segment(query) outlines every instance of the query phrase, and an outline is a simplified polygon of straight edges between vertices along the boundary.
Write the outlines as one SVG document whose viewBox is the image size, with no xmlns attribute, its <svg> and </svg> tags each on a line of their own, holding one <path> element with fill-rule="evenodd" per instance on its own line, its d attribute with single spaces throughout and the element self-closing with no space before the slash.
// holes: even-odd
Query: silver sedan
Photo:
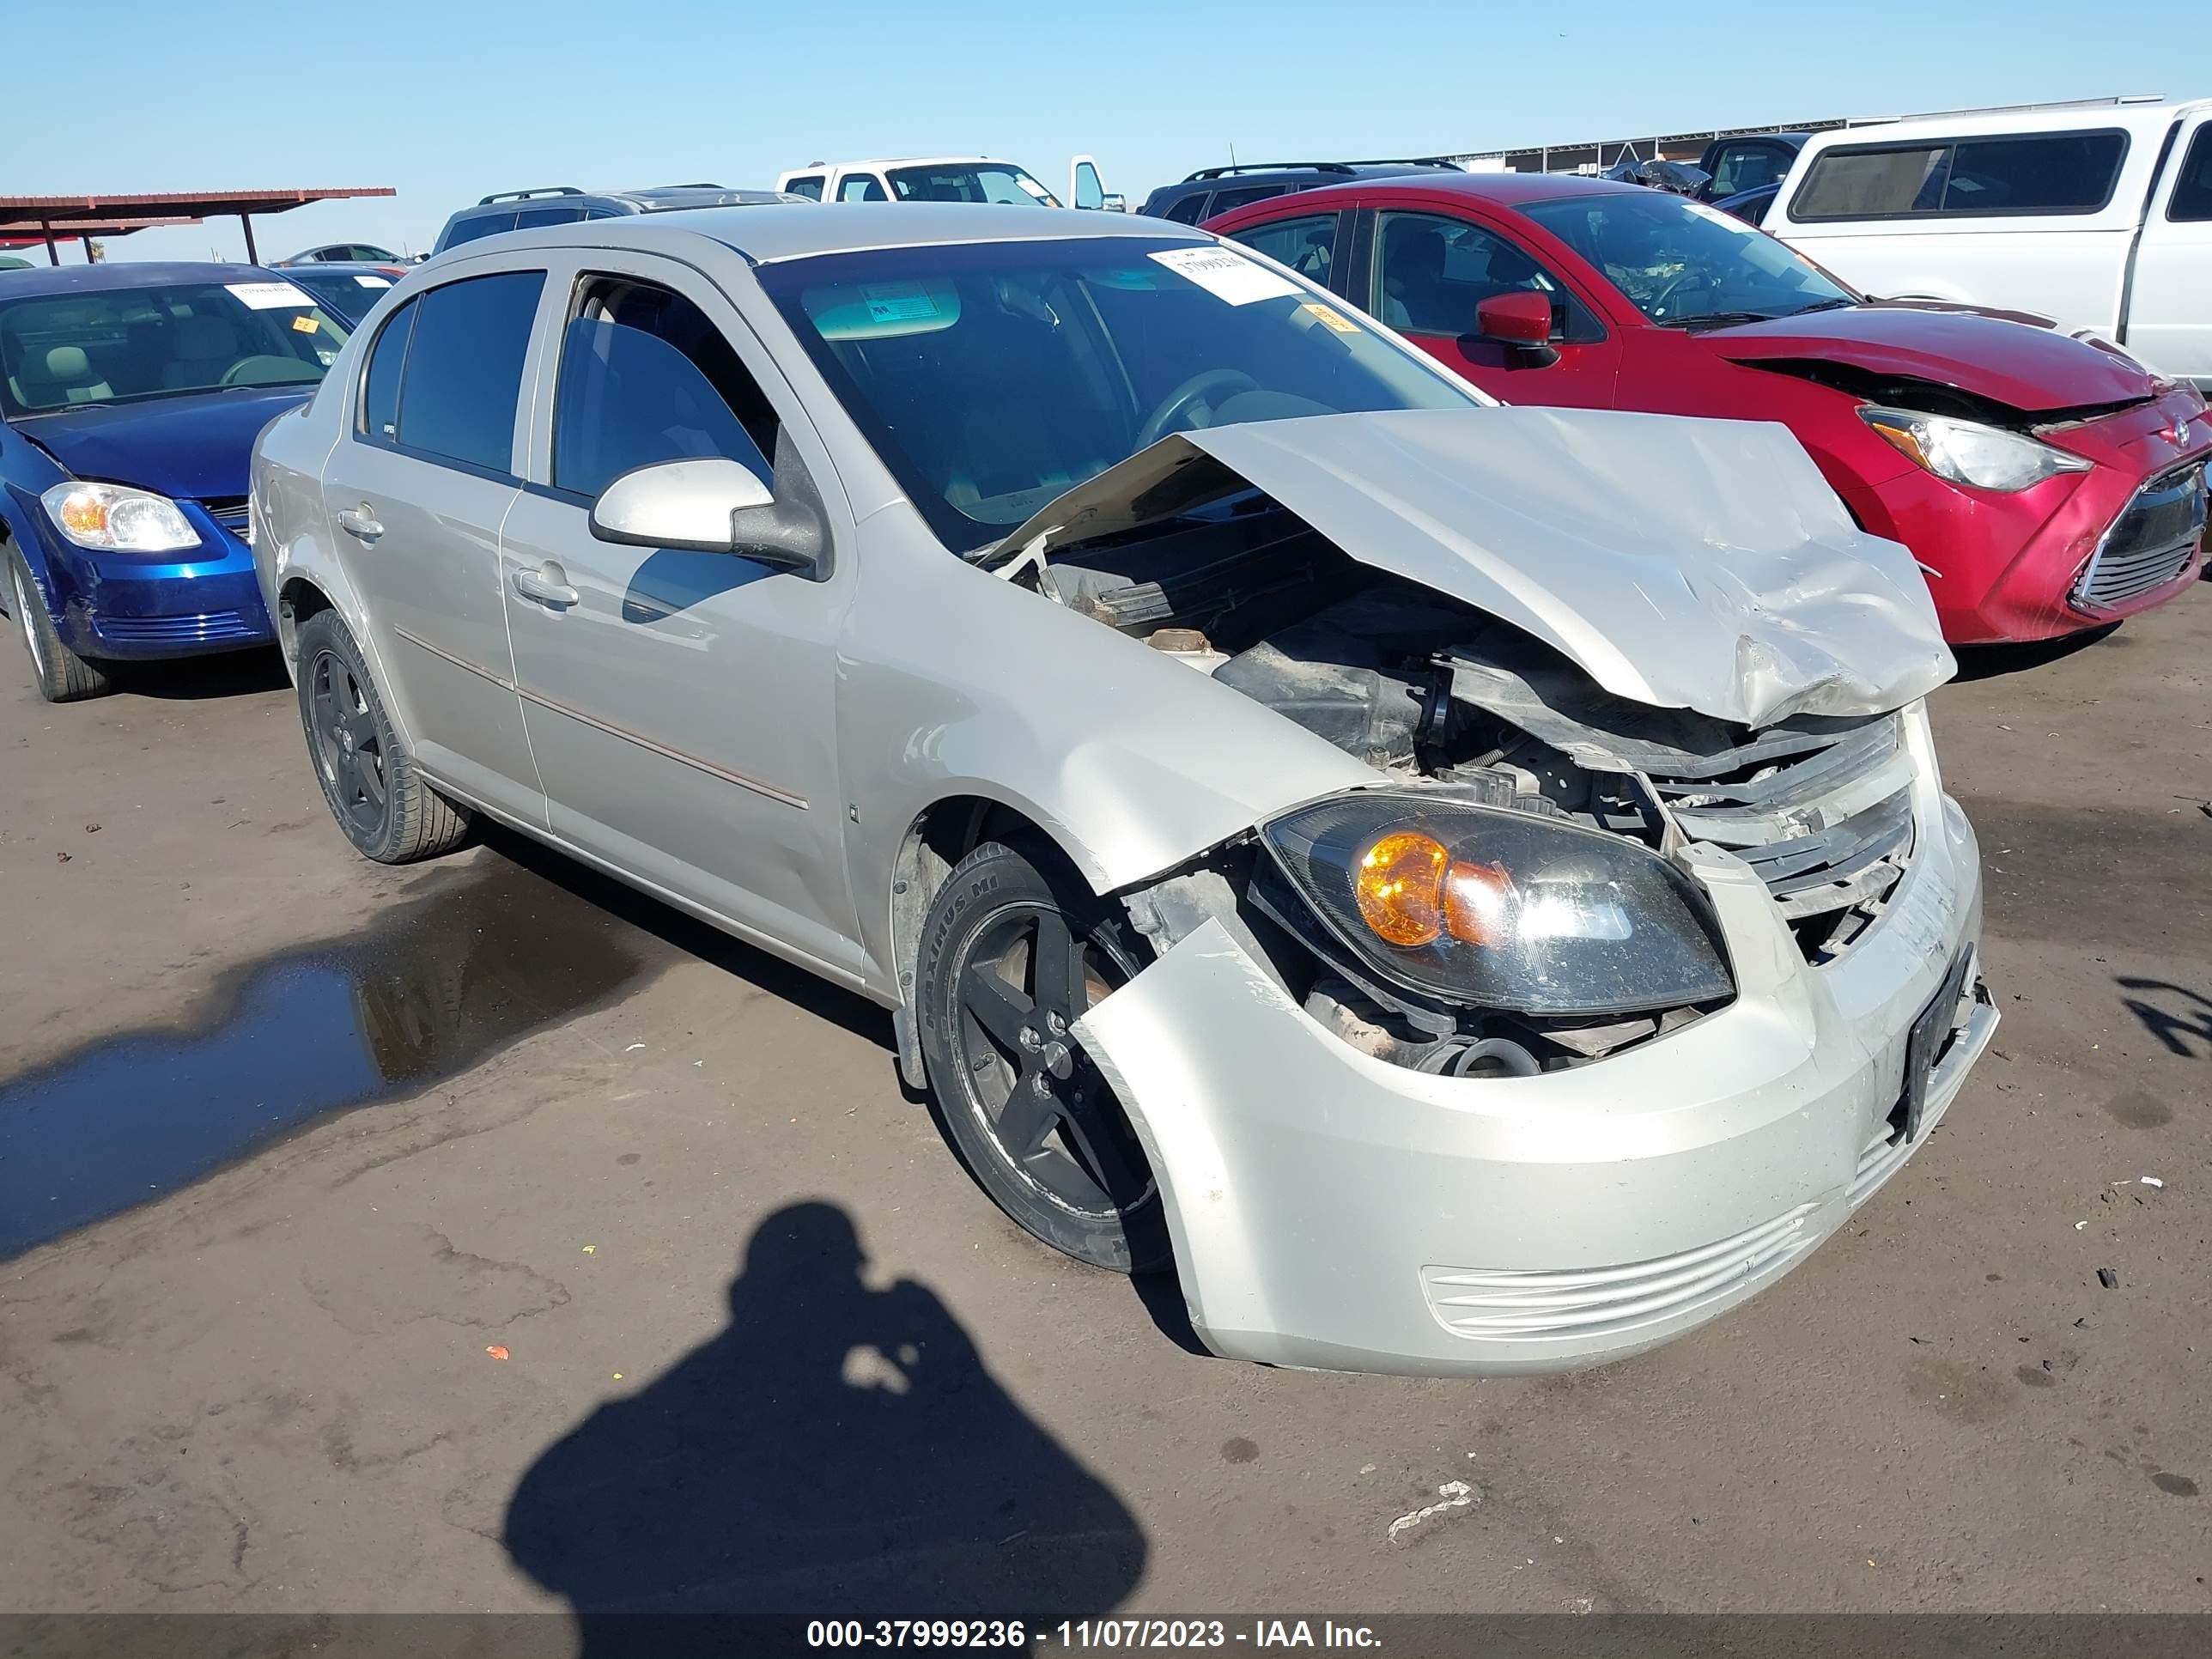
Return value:
<svg viewBox="0 0 2212 1659">
<path fill-rule="evenodd" d="M 1444 1375 L 1558 1370 L 1625 1356 L 1692 1329 L 1785 1274 L 1925 1143 L 1996 1023 L 1977 957 L 1981 893 L 1974 836 L 1942 787 L 1921 699 L 1954 668 L 1905 550 L 1863 534 L 1782 428 L 1498 405 L 1289 268 L 1183 227 L 1103 216 L 905 204 L 708 210 L 615 219 L 481 240 L 411 273 L 376 305 L 310 404 L 265 430 L 252 471 L 252 544 L 296 684 L 308 751 L 337 824 L 368 858 L 396 864 L 456 848 L 480 817 L 508 824 L 893 1009 L 906 1076 L 933 1089 L 959 1156 L 992 1199 L 1040 1241 L 1101 1268 L 1174 1271 L 1201 1337 L 1221 1354 L 1292 1365 Z M 1298 228 L 1301 265 L 1327 254 L 1327 215 Z"/>
</svg>

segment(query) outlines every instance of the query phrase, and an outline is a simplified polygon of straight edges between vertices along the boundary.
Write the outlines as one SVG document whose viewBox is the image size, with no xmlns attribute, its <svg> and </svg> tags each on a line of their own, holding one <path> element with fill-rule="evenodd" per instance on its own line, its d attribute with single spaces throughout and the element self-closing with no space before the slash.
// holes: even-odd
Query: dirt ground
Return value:
<svg viewBox="0 0 2212 1659">
<path fill-rule="evenodd" d="M 546 854 L 502 838 L 440 865 L 393 872 L 357 860 L 325 815 L 280 675 L 258 660 L 146 678 L 105 702 L 46 708 L 6 646 L 0 717 L 0 1607 L 10 1610 L 429 1610 L 897 1604 L 1041 1616 L 1241 1610 L 2212 1610 L 2212 586 L 2056 660 L 1983 660 L 1934 700 L 1942 761 L 1985 849 L 1988 970 L 2006 1023 L 1932 1143 L 1845 1233 L 1741 1311 L 1653 1356 L 1568 1378 L 1469 1383 L 1273 1372 L 1193 1352 L 1174 1296 L 1075 1267 L 1026 1242 L 975 1190 L 894 1073 L 887 1018 Z M 1466 1497 L 1392 1534 L 1455 1481 Z"/>
</svg>

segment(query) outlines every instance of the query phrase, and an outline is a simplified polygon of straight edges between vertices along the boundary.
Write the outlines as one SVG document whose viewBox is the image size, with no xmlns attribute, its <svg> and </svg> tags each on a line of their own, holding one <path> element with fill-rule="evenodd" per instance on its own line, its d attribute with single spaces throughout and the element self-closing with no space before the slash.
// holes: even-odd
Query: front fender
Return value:
<svg viewBox="0 0 2212 1659">
<path fill-rule="evenodd" d="M 934 803 L 961 794 L 989 799 L 1019 811 L 1051 835 L 1096 890 L 1109 893 L 1165 871 L 1297 801 L 1378 781 L 1374 769 L 1212 678 L 1046 598 L 945 554 L 903 506 L 869 520 L 857 565 L 859 586 L 841 643 L 836 739 L 848 805 L 848 866 L 870 958 L 890 963 L 890 880 L 908 828 Z"/>
</svg>

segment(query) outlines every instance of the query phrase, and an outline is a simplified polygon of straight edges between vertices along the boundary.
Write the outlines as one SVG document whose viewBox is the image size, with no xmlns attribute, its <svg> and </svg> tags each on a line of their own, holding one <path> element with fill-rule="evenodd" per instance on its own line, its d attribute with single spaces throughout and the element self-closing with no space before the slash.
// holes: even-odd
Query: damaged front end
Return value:
<svg viewBox="0 0 2212 1659">
<path fill-rule="evenodd" d="M 1501 410 L 1277 423 L 1170 439 L 1057 503 L 998 550 L 1000 574 L 1229 687 L 1364 763 L 1373 784 L 1294 805 L 1120 898 L 1157 958 L 1077 1027 L 1130 1114 L 1161 1182 L 1193 1320 L 1219 1352 L 1334 1368 L 1497 1373 L 1593 1363 L 1666 1340 L 1777 1276 L 1899 1165 L 1950 1098 L 1995 1023 L 1972 955 L 1980 897 L 1972 831 L 1941 793 L 1920 697 L 1952 670 L 1920 580 L 1902 549 L 1856 533 L 1803 455 L 1779 428 Z M 1644 445 L 1646 497 L 1626 508 L 1615 460 L 1625 420 Z M 1549 1312 L 1547 1279 L 1596 1275 Z M 1747 508 L 1741 478 L 1759 479 L 1765 508 Z"/>
<path fill-rule="evenodd" d="M 1807 963 L 1832 961 L 1876 918 L 1913 854 L 1912 765 L 1899 710 L 1951 671 L 1910 560 L 1850 527 L 1796 444 L 1780 429 L 1531 410 L 1289 422 L 1170 439 L 1064 498 L 1004 543 L 997 556 L 1007 576 L 1210 676 L 1372 767 L 1376 793 L 1332 810 L 1324 848 L 1281 818 L 1212 854 L 1209 914 L 1245 930 L 1315 1017 L 1352 1046 L 1400 1065 L 1456 1075 L 1525 1075 L 1597 1059 L 1676 1029 L 1729 1000 L 1724 951 L 1703 895 L 1681 890 L 1644 933 L 1613 894 L 1682 882 L 1677 854 L 1691 842 L 1727 850 L 1759 877 Z M 1593 445 L 1630 435 L 1650 483 L 1633 530 L 1603 504 L 1620 493 L 1596 471 Z M 1351 869 L 1381 847 L 1399 855 L 1404 914 L 1377 922 L 1373 890 L 1392 873 Z M 1752 521 L 1719 480 L 1762 477 L 1782 528 Z M 1139 926 L 1173 944 L 1155 891 L 1131 896 Z M 1510 979 L 1475 970 L 1500 955 L 1506 929 L 1522 966 Z M 1605 866 L 1570 896 L 1562 870 Z M 1869 562 L 1846 582 L 1834 567 L 1844 556 Z M 1522 848 L 1517 872 L 1499 861 L 1504 842 Z M 1589 611 L 1633 617 L 1595 629 Z M 1709 501 L 1705 539 L 1687 536 Z"/>
</svg>

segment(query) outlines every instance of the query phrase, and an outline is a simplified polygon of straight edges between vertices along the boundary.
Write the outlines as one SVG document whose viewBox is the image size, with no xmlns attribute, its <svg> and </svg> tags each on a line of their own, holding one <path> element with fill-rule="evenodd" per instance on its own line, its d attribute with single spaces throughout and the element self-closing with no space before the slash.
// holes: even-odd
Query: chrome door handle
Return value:
<svg viewBox="0 0 2212 1659">
<path fill-rule="evenodd" d="M 513 582 L 517 591 L 525 597 L 549 606 L 565 608 L 577 604 L 580 597 L 578 591 L 562 580 L 565 574 L 559 566 L 550 562 L 536 570 L 520 568 L 514 573 Z"/>
<path fill-rule="evenodd" d="M 384 527 L 376 520 L 369 508 L 364 504 L 362 507 L 339 509 L 335 515 L 338 526 L 353 537 L 366 543 L 372 543 L 384 533 Z"/>
</svg>

